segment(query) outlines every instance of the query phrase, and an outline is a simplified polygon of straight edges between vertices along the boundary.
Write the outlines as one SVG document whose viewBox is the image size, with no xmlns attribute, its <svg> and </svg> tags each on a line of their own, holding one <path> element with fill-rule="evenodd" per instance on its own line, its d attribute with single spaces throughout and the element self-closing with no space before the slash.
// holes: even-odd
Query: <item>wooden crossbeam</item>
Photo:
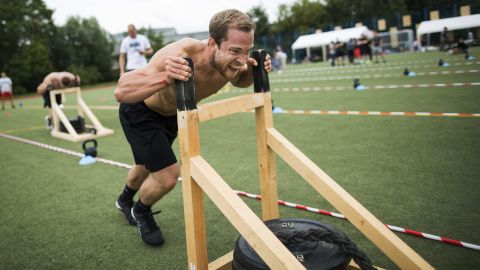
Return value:
<svg viewBox="0 0 480 270">
<path fill-rule="evenodd" d="M 268 265 L 272 269 L 286 270 L 291 269 L 296 269 L 300 270 L 305 268 L 256 215 L 236 194 L 213 168 L 200 156 L 190 158 L 190 169 L 191 176 L 225 216 Z"/>
<path fill-rule="evenodd" d="M 78 142 L 96 138 L 102 136 L 110 135 L 114 133 L 114 131 L 103 126 L 84 101 L 81 96 L 81 91 L 80 87 L 74 87 L 65 89 L 51 90 L 50 93 L 50 97 L 52 114 L 53 128 L 51 132 L 51 136 L 75 142 Z M 55 95 L 59 94 L 63 95 L 67 93 L 76 93 L 76 105 L 79 115 L 83 117 L 85 113 L 87 119 L 91 122 L 96 131 L 95 134 L 89 132 L 78 134 L 56 101 Z M 60 122 L 66 127 L 67 132 L 60 132 Z"/>
<path fill-rule="evenodd" d="M 337 209 L 356 227 L 366 236 L 402 269 L 434 269 L 429 264 L 391 231 L 362 205 L 339 185 L 328 175 L 315 164 L 275 129 L 270 127 L 267 131 L 267 144 L 281 157 L 319 193 Z"/>
<path fill-rule="evenodd" d="M 262 93 L 254 93 L 231 98 L 218 101 L 211 102 L 201 106 L 198 109 L 199 121 L 202 122 L 218 118 L 232 114 L 249 110 L 256 108 L 264 104 L 264 99 Z"/>
</svg>

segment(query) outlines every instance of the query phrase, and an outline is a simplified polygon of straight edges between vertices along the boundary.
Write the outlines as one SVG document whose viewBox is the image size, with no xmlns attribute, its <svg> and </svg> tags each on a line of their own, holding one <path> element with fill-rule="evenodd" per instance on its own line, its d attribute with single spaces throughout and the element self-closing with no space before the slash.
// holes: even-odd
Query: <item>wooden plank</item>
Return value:
<svg viewBox="0 0 480 270">
<path fill-rule="evenodd" d="M 233 251 L 231 251 L 223 256 L 210 263 L 209 262 L 208 269 L 211 270 L 231 270 L 232 268 L 233 255 Z"/>
<path fill-rule="evenodd" d="M 352 259 L 349 264 L 346 269 L 349 270 L 361 270 L 361 269 Z M 375 266 L 373 267 L 377 270 L 386 270 L 383 268 L 381 268 L 377 266 Z"/>
<path fill-rule="evenodd" d="M 51 103 L 51 107 L 52 111 L 53 121 L 55 121 L 55 130 L 59 132 L 60 132 L 60 121 L 64 125 L 69 134 L 73 137 L 79 136 L 78 135 L 76 131 L 73 127 L 68 119 L 60 108 L 58 104 L 55 102 Z M 54 95 L 51 95 L 52 99 L 51 102 L 55 99 Z"/>
<path fill-rule="evenodd" d="M 83 140 L 78 136 L 74 136 L 68 133 L 61 132 L 54 130 L 52 130 L 51 133 L 52 136 L 58 138 L 66 140 L 73 142 L 79 142 Z"/>
<path fill-rule="evenodd" d="M 279 218 L 278 194 L 275 159 L 275 152 L 267 145 L 266 134 L 266 129 L 273 127 L 272 105 L 270 92 L 263 93 L 264 105 L 255 109 L 256 121 L 256 132 L 258 155 L 260 189 L 262 198 L 261 202 L 262 208 L 262 218 L 264 221 Z"/>
<path fill-rule="evenodd" d="M 267 129 L 267 143 L 279 155 L 316 190 L 337 209 L 356 227 L 378 247 L 395 263 L 402 269 L 434 269 L 429 264 L 391 231 L 381 222 L 323 171 L 276 130 L 273 128 Z"/>
<path fill-rule="evenodd" d="M 51 89 L 50 94 L 62 94 L 76 92 L 80 91 L 80 87 L 72 87 L 70 88 L 58 89 L 52 90 Z"/>
<path fill-rule="evenodd" d="M 240 233 L 266 263 L 272 269 L 300 269 L 305 269 L 303 266 L 290 252 L 274 235 L 246 204 L 237 195 L 217 173 L 201 156 L 190 158 L 190 163 L 191 175 L 209 197 L 230 222 Z"/>
<path fill-rule="evenodd" d="M 88 139 L 93 139 L 98 137 L 110 135 L 115 132 L 111 129 L 105 128 L 98 120 L 88 106 L 83 100 L 81 96 L 80 87 L 74 87 L 70 88 L 55 90 L 51 90 L 50 95 L 52 115 L 52 119 L 54 128 L 50 134 L 54 137 L 76 142 L 84 141 Z M 79 115 L 83 116 L 83 112 L 86 114 L 87 118 L 92 122 L 93 126 L 96 130 L 96 134 L 88 133 L 82 133 L 78 134 L 71 124 L 61 108 L 56 102 L 55 95 L 67 93 L 71 93 L 76 92 L 77 103 L 76 105 Z M 60 121 L 65 127 L 68 132 L 60 132 Z"/>
<path fill-rule="evenodd" d="M 199 147 L 198 124 L 198 114 L 194 111 L 182 111 L 177 113 L 177 120 L 178 124 L 180 148 L 182 164 L 181 168 L 182 172 L 182 185 L 185 223 L 188 263 L 188 269 L 208 269 L 208 257 L 204 211 L 204 195 L 202 190 L 198 185 L 191 177 L 190 172 L 189 158 L 194 155 L 198 155 L 200 151 Z"/>
<path fill-rule="evenodd" d="M 225 116 L 236 113 L 245 111 L 250 110 L 263 105 L 263 97 L 261 93 L 254 93 L 231 98 L 218 101 L 210 102 L 198 107 L 199 121 L 202 122 Z"/>
<path fill-rule="evenodd" d="M 77 98 L 77 103 L 82 111 L 86 114 L 86 117 L 90 120 L 93 125 L 97 130 L 97 131 L 104 128 L 103 126 L 96 117 L 85 102 L 83 100 L 79 95 Z"/>
</svg>

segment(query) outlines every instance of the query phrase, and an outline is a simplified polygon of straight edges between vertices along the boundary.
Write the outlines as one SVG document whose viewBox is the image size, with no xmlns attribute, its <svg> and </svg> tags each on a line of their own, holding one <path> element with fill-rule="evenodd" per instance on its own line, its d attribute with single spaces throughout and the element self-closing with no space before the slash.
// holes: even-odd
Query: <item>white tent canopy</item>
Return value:
<svg viewBox="0 0 480 270">
<path fill-rule="evenodd" d="M 360 26 L 362 27 L 357 27 L 345 29 L 319 33 L 300 36 L 291 46 L 293 52 L 298 49 L 307 49 L 307 55 L 309 56 L 310 52 L 310 48 L 323 47 L 324 60 L 326 53 L 325 46 L 329 44 L 333 41 L 334 42 L 338 41 L 342 42 L 346 42 L 353 38 L 359 39 L 362 35 L 366 35 L 367 37 L 372 38 L 374 34 L 365 26 Z"/>
<path fill-rule="evenodd" d="M 418 39 L 419 41 L 422 34 L 427 34 L 440 32 L 444 31 L 443 30 L 445 26 L 449 31 L 454 30 L 470 28 L 479 27 L 480 25 L 480 14 L 476 14 L 474 15 L 462 16 L 442 19 L 426 21 L 421 22 L 418 28 L 417 33 Z"/>
</svg>

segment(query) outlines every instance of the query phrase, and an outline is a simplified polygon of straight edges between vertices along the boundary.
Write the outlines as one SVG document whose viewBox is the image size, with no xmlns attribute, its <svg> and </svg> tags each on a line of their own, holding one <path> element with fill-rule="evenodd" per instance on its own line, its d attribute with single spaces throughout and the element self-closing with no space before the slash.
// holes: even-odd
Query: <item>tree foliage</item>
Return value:
<svg viewBox="0 0 480 270">
<path fill-rule="evenodd" d="M 65 26 L 61 27 L 59 33 L 63 35 L 63 41 L 65 44 L 64 53 L 67 60 L 63 64 L 68 64 L 67 69 L 68 70 L 81 76 L 83 83 L 95 83 L 103 80 L 112 78 L 112 53 L 114 46 L 112 37 L 100 27 L 96 19 L 94 18 L 83 19 L 79 17 L 70 17 L 66 22 Z"/>
<path fill-rule="evenodd" d="M 51 69 L 52 65 L 50 59 L 50 54 L 48 48 L 48 42 L 55 29 L 52 19 L 52 13 L 41 0 L 20 0 L 16 1 L 0 0 L 0 68 L 8 73 L 14 80 L 16 92 L 32 91 L 34 85 L 43 75 L 44 71 L 38 69 L 43 68 Z"/>
<path fill-rule="evenodd" d="M 112 79 L 112 60 L 113 42 L 111 36 L 102 29 L 95 18 L 83 19 L 76 17 L 69 18 L 65 25 L 57 27 L 53 23 L 52 17 L 53 11 L 47 8 L 43 0 L 20 0 L 14 1 L 0 0 L 0 69 L 7 72 L 14 82 L 16 93 L 33 92 L 46 74 L 55 71 L 67 70 L 80 75 L 83 83 L 94 83 Z"/>
<path fill-rule="evenodd" d="M 270 28 L 268 15 L 266 13 L 265 9 L 262 5 L 258 5 L 251 8 L 247 13 L 253 20 L 254 21 L 256 26 L 255 33 L 255 39 L 254 37 L 255 42 L 259 44 L 264 43 L 264 39 L 270 37 L 272 32 Z"/>
<path fill-rule="evenodd" d="M 145 35 L 149 40 L 151 45 L 154 52 L 158 50 L 164 46 L 164 38 L 162 33 L 161 32 L 157 32 L 153 29 L 150 27 L 146 28 L 142 28 L 138 30 L 138 33 Z M 124 33 L 125 37 L 128 33 Z"/>
</svg>

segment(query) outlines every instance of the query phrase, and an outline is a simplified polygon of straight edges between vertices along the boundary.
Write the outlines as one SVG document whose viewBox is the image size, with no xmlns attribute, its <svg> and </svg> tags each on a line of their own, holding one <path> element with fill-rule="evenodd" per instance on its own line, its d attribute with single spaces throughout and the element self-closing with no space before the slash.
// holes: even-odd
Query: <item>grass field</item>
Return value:
<svg viewBox="0 0 480 270">
<path fill-rule="evenodd" d="M 435 52 L 416 54 L 388 55 L 386 64 L 333 67 L 323 64 L 290 65 L 282 74 L 271 73 L 270 80 L 274 104 L 288 113 L 274 114 L 274 126 L 286 137 L 384 223 L 480 245 L 480 73 L 478 48 L 474 48 L 475 60 L 467 61 L 460 55 L 456 56 Z M 137 229 L 128 225 L 114 203 L 125 183 L 126 169 L 98 162 L 88 166 L 78 166 L 79 158 L 0 137 L 1 169 L 0 269 L 187 269 L 182 198 L 180 185 L 155 206 L 153 210 L 163 210 L 156 218 L 166 237 L 166 244 L 160 248 L 148 247 L 140 240 Z M 245 112 L 201 124 L 201 152 L 233 189 L 259 194 L 254 114 Z M 53 138 L 44 127 L 45 111 L 40 97 L 19 98 L 15 102 L 22 105 L 13 110 L 7 105 L 5 111 L 0 111 L 0 133 L 80 152 L 81 144 Z M 129 146 L 121 130 L 113 94 L 114 84 L 86 88 L 81 95 L 104 125 L 115 130 L 115 135 L 99 138 L 98 157 L 129 164 L 133 162 Z M 480 264 L 479 251 L 403 234 L 396 234 L 437 269 L 478 269 Z M 277 169 L 280 199 L 329 211 L 338 212 L 281 160 L 277 157 Z M 391 269 L 399 269 L 385 255 L 347 221 L 281 206 L 281 216 L 313 219 L 329 223 L 341 229 L 379 266 Z M 213 260 L 232 250 L 238 233 L 207 198 L 206 213 L 209 259 Z M 201 103 L 227 98 L 252 91 L 227 87 L 218 94 Z M 364 91 L 353 91 L 353 78 L 359 78 L 368 89 Z M 242 199 L 259 215 L 260 202 L 247 198 Z M 411 112 L 424 113 L 416 116 L 387 115 L 390 112 Z M 405 67 L 417 73 L 416 77 L 402 76 Z M 438 67 L 439 57 L 449 63 L 450 67 Z M 67 116 L 74 117 L 76 111 L 66 108 Z M 429 116 L 426 112 L 433 112 L 440 116 Z M 437 113 L 461 113 L 454 116 Z M 173 147 L 178 154 L 178 140 Z"/>
</svg>

